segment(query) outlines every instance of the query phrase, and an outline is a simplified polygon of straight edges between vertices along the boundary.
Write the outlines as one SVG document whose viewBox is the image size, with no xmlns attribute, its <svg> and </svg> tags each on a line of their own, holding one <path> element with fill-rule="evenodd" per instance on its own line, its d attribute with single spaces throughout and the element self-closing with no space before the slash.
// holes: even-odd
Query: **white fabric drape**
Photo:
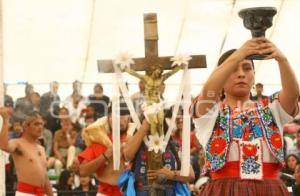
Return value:
<svg viewBox="0 0 300 196">
<path fill-rule="evenodd" d="M 165 136 L 164 141 L 166 144 L 169 140 L 172 132 L 175 128 L 175 122 L 178 111 L 181 104 L 182 98 L 183 95 L 184 97 L 184 114 L 183 129 L 182 142 L 183 140 L 182 146 L 181 167 L 181 175 L 187 176 L 189 174 L 190 156 L 190 123 L 189 108 L 191 96 L 190 92 L 191 92 L 190 74 L 189 73 L 188 66 L 186 66 L 183 73 L 180 84 L 179 91 L 177 95 L 175 104 L 172 113 L 172 117 L 170 121 L 168 130 Z"/>
<path fill-rule="evenodd" d="M 114 75 L 114 88 L 115 92 L 113 97 L 112 100 L 112 130 L 113 150 L 113 166 L 114 170 L 119 170 L 120 166 L 120 100 L 119 87 L 117 81 L 117 77 L 118 76 Z"/>
<path fill-rule="evenodd" d="M 182 141 L 181 168 L 181 173 L 179 173 L 183 176 L 187 176 L 189 175 L 190 161 L 190 135 L 191 123 L 190 118 L 189 109 L 191 102 L 191 89 L 190 72 L 186 66 L 185 71 L 185 76 L 184 74 L 185 82 L 183 97 L 183 120 Z"/>
</svg>

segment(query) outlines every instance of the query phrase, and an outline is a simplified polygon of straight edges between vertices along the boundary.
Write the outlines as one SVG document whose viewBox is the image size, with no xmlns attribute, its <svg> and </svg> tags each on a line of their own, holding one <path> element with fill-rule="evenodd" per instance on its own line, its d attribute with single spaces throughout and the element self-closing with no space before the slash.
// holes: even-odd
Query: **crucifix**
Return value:
<svg viewBox="0 0 300 196">
<path fill-rule="evenodd" d="M 155 13 L 144 14 L 144 29 L 145 51 L 145 58 L 134 58 L 134 64 L 129 69 L 128 67 L 124 70 L 123 70 L 145 82 L 145 88 L 146 106 L 150 106 L 153 104 L 158 104 L 160 100 L 158 94 L 160 85 L 169 77 L 181 69 L 181 66 L 172 67 L 172 61 L 170 61 L 171 56 L 161 57 L 158 56 L 158 42 L 157 21 L 157 17 Z M 163 133 L 162 122 L 164 118 L 164 114 L 160 112 L 154 115 L 152 114 L 148 116 L 150 124 L 150 131 L 152 135 L 159 133 L 161 137 Z M 162 153 L 158 153 L 151 150 L 148 154 L 148 169 L 156 170 L 161 168 Z M 205 55 L 191 55 L 192 58 L 189 63 L 189 68 L 206 68 L 206 60 Z M 114 73 L 113 60 L 98 60 L 98 68 L 99 72 L 106 73 Z M 146 75 L 139 74 L 138 75 L 137 71 L 146 71 Z M 165 70 L 172 70 L 166 73 L 161 73 Z"/>
</svg>

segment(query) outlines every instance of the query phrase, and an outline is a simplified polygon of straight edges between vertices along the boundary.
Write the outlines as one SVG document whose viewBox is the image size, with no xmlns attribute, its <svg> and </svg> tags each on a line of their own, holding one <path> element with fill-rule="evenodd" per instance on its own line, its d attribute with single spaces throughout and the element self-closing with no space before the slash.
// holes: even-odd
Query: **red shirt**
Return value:
<svg viewBox="0 0 300 196">
<path fill-rule="evenodd" d="M 105 152 L 107 149 L 107 147 L 103 145 L 96 143 L 94 143 L 89 146 L 82 152 L 78 155 L 78 159 L 81 164 L 84 160 L 90 161 L 95 159 Z M 101 177 L 103 169 L 105 168 L 105 164 L 103 164 L 97 169 L 96 174 Z"/>
<path fill-rule="evenodd" d="M 95 143 L 93 143 L 89 146 L 82 152 L 78 155 L 78 159 L 81 164 L 84 160 L 90 161 L 95 159 L 105 152 L 107 149 L 107 147 L 101 144 Z M 97 176 L 101 176 L 102 174 L 103 169 L 105 168 L 105 164 L 104 164 L 100 166 L 99 167 L 96 172 Z M 125 141 L 127 135 L 126 134 L 122 134 L 124 135 L 121 135 L 121 142 Z M 112 134 L 109 134 L 109 137 L 112 142 Z"/>
<path fill-rule="evenodd" d="M 193 149 L 191 148 L 196 148 L 197 146 L 197 140 L 196 136 L 194 132 L 191 132 L 190 137 L 190 148 Z M 175 133 L 173 134 L 172 135 L 172 139 L 176 141 L 182 146 L 182 138 L 180 137 Z"/>
</svg>

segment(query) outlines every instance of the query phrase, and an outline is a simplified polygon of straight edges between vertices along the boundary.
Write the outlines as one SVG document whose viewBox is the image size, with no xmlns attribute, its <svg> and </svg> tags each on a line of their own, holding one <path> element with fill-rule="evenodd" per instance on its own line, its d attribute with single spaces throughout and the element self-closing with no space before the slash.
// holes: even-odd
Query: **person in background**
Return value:
<svg viewBox="0 0 300 196">
<path fill-rule="evenodd" d="M 11 125 L 9 133 L 8 132 L 9 139 L 15 139 L 21 137 L 21 136 L 23 132 L 23 127 L 22 125 L 24 121 L 24 119 L 20 117 L 15 114 L 13 114 L 11 119 L 10 121 Z"/>
<path fill-rule="evenodd" d="M 4 106 L 7 107 L 13 108 L 14 106 L 13 98 L 9 95 L 7 93 L 7 84 L 4 84 L 4 90 L 3 88 L 4 92 Z"/>
<path fill-rule="evenodd" d="M 295 137 L 296 141 L 295 146 L 290 149 L 287 153 L 288 155 L 291 154 L 295 154 L 299 159 L 300 157 L 300 130 L 298 130 L 296 135 L 296 139 Z"/>
<path fill-rule="evenodd" d="M 41 112 L 40 111 L 40 105 L 41 101 L 40 94 L 36 92 L 32 92 L 34 93 L 31 93 L 30 97 L 30 101 L 31 101 L 33 107 L 33 111 Z"/>
<path fill-rule="evenodd" d="M 54 186 L 55 190 L 56 188 L 57 196 L 73 196 L 74 192 L 73 193 L 74 179 L 74 175 L 71 171 L 67 170 L 63 170 L 65 171 L 62 171 L 60 176 L 59 179 L 58 184 L 57 184 Z"/>
<path fill-rule="evenodd" d="M 88 97 L 89 105 L 90 106 L 94 109 L 95 115 L 95 119 L 97 119 L 107 115 L 108 107 L 108 105 L 110 101 L 109 97 L 103 94 L 103 87 L 100 83 L 96 83 L 94 87 L 94 94 L 93 94 Z"/>
<path fill-rule="evenodd" d="M 269 97 L 262 94 L 263 92 L 263 87 L 264 87 L 262 83 L 258 83 L 255 85 L 256 95 L 254 96 L 252 96 L 252 100 L 260 103 L 264 106 L 267 106 L 269 101 Z"/>
<path fill-rule="evenodd" d="M 87 99 L 81 94 L 82 84 L 80 81 L 76 80 L 72 83 L 73 90 L 72 94 L 65 99 L 64 103 L 64 107 L 65 107 L 68 109 L 71 120 L 74 125 L 78 124 L 82 110 L 86 108 L 87 103 Z"/>
<path fill-rule="evenodd" d="M 50 157 L 52 153 L 53 141 L 53 137 L 52 132 L 48 129 L 46 128 L 46 124 L 47 122 L 45 118 L 43 117 L 44 124 L 44 128 L 43 133 L 40 139 L 43 142 L 41 142 L 43 145 L 45 149 L 47 158 L 49 158 Z"/>
<path fill-rule="evenodd" d="M 182 157 L 180 156 L 182 145 L 182 140 L 183 122 L 183 111 L 181 107 L 179 110 L 175 121 L 176 125 L 176 130 L 174 131 L 173 132 L 171 136 L 172 137 L 172 141 L 178 149 L 179 157 Z M 195 132 L 191 131 L 190 138 L 190 144 L 191 152 L 190 150 L 191 155 L 196 154 L 198 149 L 198 145 L 199 145 L 196 137 Z"/>
<path fill-rule="evenodd" d="M 56 81 L 52 81 L 50 84 L 50 91 L 46 93 L 44 93 L 41 97 L 40 111 L 43 117 L 46 118 L 47 123 L 46 125 L 49 130 L 53 133 L 60 128 L 60 126 L 58 122 L 57 116 L 59 112 L 59 109 L 60 97 L 58 94 L 59 87 L 59 83 Z"/>
<path fill-rule="evenodd" d="M 68 169 L 72 164 L 74 160 L 76 155 L 79 151 L 75 146 L 76 139 L 77 135 L 77 133 L 74 129 L 71 120 L 68 118 L 64 118 L 62 119 L 61 120 L 61 129 L 55 132 L 53 143 L 53 145 L 54 157 L 49 158 L 48 163 L 48 167 L 52 167 L 54 165 L 55 170 L 57 175 L 58 174 L 59 174 L 62 168 L 66 168 Z"/>
<path fill-rule="evenodd" d="M 295 155 L 293 154 L 288 155 L 285 159 L 285 163 L 284 167 L 281 171 L 281 173 L 292 175 L 295 173 L 296 166 L 299 162 L 299 158 Z M 292 187 L 293 181 L 291 179 L 282 177 L 281 179 L 285 182 L 286 186 L 290 187 L 291 185 Z"/>
<path fill-rule="evenodd" d="M 93 185 L 91 179 L 92 179 L 91 176 L 81 176 L 80 179 L 80 186 L 75 189 L 74 190 L 76 196 L 96 196 L 97 192 L 97 187 Z"/>
<path fill-rule="evenodd" d="M 295 179 L 295 184 L 292 186 L 293 196 L 299 196 L 300 194 L 300 164 L 299 162 L 296 166 L 294 175 Z"/>
<path fill-rule="evenodd" d="M 131 99 L 133 103 L 135 110 L 139 117 L 140 118 L 141 118 L 143 113 L 142 108 L 142 106 L 145 102 L 145 84 L 141 79 L 138 84 L 139 88 L 139 92 L 137 92 L 131 95 Z"/>
<path fill-rule="evenodd" d="M 32 84 L 27 83 L 25 87 L 25 96 L 17 99 L 16 102 L 15 109 L 15 113 L 20 113 L 20 115 L 26 115 L 32 112 L 33 110 L 33 106 L 30 98 L 32 93 L 34 93 L 34 88 Z"/>
</svg>

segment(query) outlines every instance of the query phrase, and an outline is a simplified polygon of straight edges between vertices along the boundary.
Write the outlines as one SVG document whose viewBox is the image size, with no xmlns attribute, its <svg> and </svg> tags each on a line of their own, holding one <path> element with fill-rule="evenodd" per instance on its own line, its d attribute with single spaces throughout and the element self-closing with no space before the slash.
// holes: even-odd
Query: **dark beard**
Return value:
<svg viewBox="0 0 300 196">
<path fill-rule="evenodd" d="M 127 132 L 128 128 L 128 127 L 127 125 L 124 129 L 120 129 L 120 133 L 123 134 Z"/>
<path fill-rule="evenodd" d="M 120 133 L 121 135 L 127 132 L 128 126 L 125 127 L 125 129 L 121 129 L 121 125 L 120 128 Z M 110 131 L 112 132 L 112 126 L 109 124 Z"/>
</svg>

